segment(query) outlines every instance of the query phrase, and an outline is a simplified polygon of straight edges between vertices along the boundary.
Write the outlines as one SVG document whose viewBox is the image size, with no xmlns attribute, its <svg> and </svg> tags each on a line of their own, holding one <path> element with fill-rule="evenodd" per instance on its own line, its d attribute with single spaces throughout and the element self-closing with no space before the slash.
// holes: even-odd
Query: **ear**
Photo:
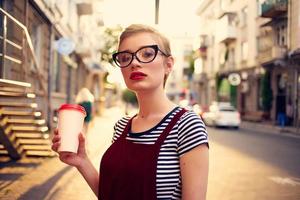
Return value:
<svg viewBox="0 0 300 200">
<path fill-rule="evenodd" d="M 170 56 L 166 58 L 165 63 L 165 72 L 166 74 L 170 74 L 171 70 L 172 71 L 174 64 L 174 60 L 173 56 Z"/>
</svg>

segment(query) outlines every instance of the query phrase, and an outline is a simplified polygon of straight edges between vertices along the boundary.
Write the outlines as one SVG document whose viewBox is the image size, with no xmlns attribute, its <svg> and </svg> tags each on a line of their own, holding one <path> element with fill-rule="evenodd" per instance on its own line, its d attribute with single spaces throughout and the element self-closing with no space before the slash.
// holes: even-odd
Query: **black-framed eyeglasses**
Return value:
<svg viewBox="0 0 300 200">
<path fill-rule="evenodd" d="M 135 57 L 139 62 L 144 63 L 149 63 L 153 61 L 156 57 L 159 51 L 162 55 L 168 57 L 171 55 L 168 55 L 161 50 L 159 49 L 158 45 L 147 45 L 149 46 L 144 46 L 139 49 L 135 52 L 134 53 L 127 51 L 123 51 L 115 53 L 112 55 L 113 59 L 117 66 L 121 67 L 119 68 L 124 68 L 130 65 Z"/>
</svg>

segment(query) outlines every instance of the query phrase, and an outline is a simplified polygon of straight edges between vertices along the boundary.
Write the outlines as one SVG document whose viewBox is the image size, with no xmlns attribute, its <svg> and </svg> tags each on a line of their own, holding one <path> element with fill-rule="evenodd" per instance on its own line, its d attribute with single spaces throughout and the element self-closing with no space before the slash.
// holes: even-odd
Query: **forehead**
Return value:
<svg viewBox="0 0 300 200">
<path fill-rule="evenodd" d="M 145 32 L 143 33 L 136 33 L 128 37 L 127 37 L 122 41 L 121 42 L 119 46 L 119 51 L 130 50 L 130 51 L 134 51 L 138 49 L 143 46 L 156 44 L 160 46 L 159 40 L 157 36 L 152 33 L 149 33 Z"/>
</svg>

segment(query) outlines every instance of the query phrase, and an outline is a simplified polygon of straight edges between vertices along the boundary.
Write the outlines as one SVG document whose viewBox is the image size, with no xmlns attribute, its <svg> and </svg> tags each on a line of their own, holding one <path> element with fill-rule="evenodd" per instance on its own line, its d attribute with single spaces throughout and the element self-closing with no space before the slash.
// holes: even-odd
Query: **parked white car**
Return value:
<svg viewBox="0 0 300 200">
<path fill-rule="evenodd" d="M 238 129 L 241 123 L 240 114 L 230 103 L 226 102 L 213 102 L 209 107 L 209 111 L 202 114 L 202 117 L 204 121 L 207 126 L 226 127 L 232 127 Z"/>
</svg>

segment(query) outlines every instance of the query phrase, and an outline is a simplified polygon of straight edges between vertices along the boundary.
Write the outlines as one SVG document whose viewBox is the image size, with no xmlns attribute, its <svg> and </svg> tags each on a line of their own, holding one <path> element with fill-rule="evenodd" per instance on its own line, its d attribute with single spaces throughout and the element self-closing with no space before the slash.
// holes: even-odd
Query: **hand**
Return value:
<svg viewBox="0 0 300 200">
<path fill-rule="evenodd" d="M 52 150 L 58 153 L 59 153 L 59 159 L 63 162 L 67 164 L 78 168 L 79 167 L 84 163 L 84 161 L 88 159 L 85 147 L 85 139 L 82 133 L 79 134 L 79 144 L 77 154 L 69 152 L 58 152 L 58 147 L 60 146 L 60 142 L 61 138 L 59 134 L 57 128 L 54 132 L 54 136 L 52 140 Z"/>
</svg>

